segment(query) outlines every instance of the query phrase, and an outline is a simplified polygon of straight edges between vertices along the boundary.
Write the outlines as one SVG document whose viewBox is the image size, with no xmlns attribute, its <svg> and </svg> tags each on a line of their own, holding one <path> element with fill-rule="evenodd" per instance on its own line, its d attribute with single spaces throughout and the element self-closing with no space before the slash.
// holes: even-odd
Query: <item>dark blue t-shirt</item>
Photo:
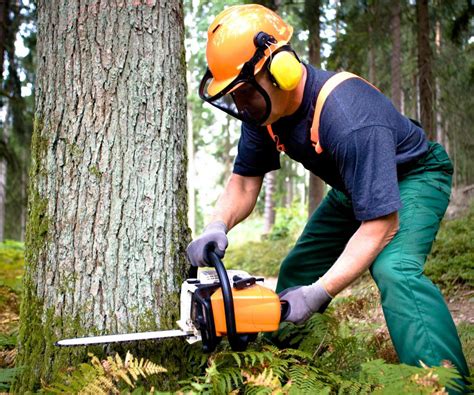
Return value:
<svg viewBox="0 0 474 395">
<path fill-rule="evenodd" d="M 423 130 L 398 112 L 388 98 L 365 82 L 357 78 L 346 80 L 334 89 L 326 100 L 321 114 L 319 134 L 320 144 L 323 149 L 322 154 L 317 154 L 310 140 L 310 130 L 317 96 L 322 86 L 334 73 L 317 69 L 306 64 L 307 76 L 302 103 L 294 114 L 280 119 L 272 125 L 273 131 L 285 146 L 287 155 L 318 176 L 331 186 L 347 194 L 351 198 L 356 219 L 360 221 L 373 219 L 398 211 L 401 207 L 398 179 L 407 163 L 414 162 L 425 154 L 428 148 L 427 140 Z M 280 168 L 279 155 L 274 142 L 265 127 L 257 127 L 243 123 L 233 172 L 243 176 L 262 176 L 267 172 Z"/>
</svg>

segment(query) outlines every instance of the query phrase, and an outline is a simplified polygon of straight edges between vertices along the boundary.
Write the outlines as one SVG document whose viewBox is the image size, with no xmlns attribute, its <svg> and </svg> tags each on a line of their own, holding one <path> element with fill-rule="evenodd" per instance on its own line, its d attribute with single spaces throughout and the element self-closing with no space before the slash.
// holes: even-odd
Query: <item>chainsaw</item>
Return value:
<svg viewBox="0 0 474 395">
<path fill-rule="evenodd" d="M 255 278 L 244 271 L 234 270 L 226 271 L 223 263 L 212 249 L 206 249 L 208 260 L 216 270 L 200 270 L 196 278 L 187 279 L 181 286 L 180 303 L 180 318 L 177 322 L 180 329 L 135 333 L 65 339 L 57 342 L 56 346 L 72 346 L 156 339 L 176 337 L 185 337 L 190 345 L 201 340 L 203 352 L 213 352 L 224 336 L 226 336 L 233 351 L 245 351 L 250 341 L 255 340 L 259 332 L 271 332 L 277 330 L 281 321 L 289 314 L 289 307 L 286 301 L 280 301 L 278 295 L 272 290 L 256 283 L 263 282 L 264 278 Z"/>
</svg>

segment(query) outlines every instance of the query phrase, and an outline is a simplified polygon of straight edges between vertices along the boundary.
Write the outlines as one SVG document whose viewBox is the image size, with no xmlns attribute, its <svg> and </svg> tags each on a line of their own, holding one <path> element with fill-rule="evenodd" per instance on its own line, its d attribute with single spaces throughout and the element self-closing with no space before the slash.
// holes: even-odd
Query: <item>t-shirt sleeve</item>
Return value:
<svg viewBox="0 0 474 395">
<path fill-rule="evenodd" d="M 280 168 L 279 152 L 277 150 L 275 144 L 264 127 L 254 127 L 242 122 L 241 133 L 238 145 L 238 152 L 234 164 L 233 173 L 245 176 L 262 176 L 266 173 Z"/>
<path fill-rule="evenodd" d="M 346 134 L 336 146 L 335 157 L 339 170 L 345 185 L 351 197 L 356 220 L 363 221 L 374 219 L 397 211 L 402 207 L 398 185 L 396 161 L 396 145 L 392 131 L 388 127 L 378 126 L 372 126 L 350 131 Z"/>
</svg>

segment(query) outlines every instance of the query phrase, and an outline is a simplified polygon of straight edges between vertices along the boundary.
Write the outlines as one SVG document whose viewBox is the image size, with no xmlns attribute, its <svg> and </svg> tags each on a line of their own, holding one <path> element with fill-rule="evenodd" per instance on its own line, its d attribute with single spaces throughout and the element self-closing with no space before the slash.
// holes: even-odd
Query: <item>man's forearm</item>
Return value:
<svg viewBox="0 0 474 395">
<path fill-rule="evenodd" d="M 226 224 L 228 231 L 247 217 L 253 210 L 263 181 L 263 177 L 244 177 L 233 174 L 230 178 L 223 192 L 219 198 L 210 221 L 222 221 Z"/>
<path fill-rule="evenodd" d="M 346 287 L 366 271 L 382 250 L 390 241 L 396 233 L 398 229 L 398 214 L 394 213 L 385 217 L 363 223 L 350 239 L 343 252 L 334 264 L 322 278 L 323 286 L 330 295 L 334 296 Z"/>
</svg>

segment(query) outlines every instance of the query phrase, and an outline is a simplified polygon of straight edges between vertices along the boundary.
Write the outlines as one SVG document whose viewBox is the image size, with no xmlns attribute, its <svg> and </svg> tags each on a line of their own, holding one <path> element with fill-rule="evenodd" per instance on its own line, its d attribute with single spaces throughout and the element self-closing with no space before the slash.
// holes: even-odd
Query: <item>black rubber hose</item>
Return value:
<svg viewBox="0 0 474 395">
<path fill-rule="evenodd" d="M 224 266 L 222 260 L 215 254 L 213 244 L 209 244 L 206 247 L 206 251 L 209 262 L 215 267 L 220 283 L 222 291 L 224 303 L 224 307 L 228 339 L 233 351 L 241 351 L 246 350 L 249 340 L 247 335 L 238 336 L 236 329 L 234 306 L 232 294 L 232 289 Z"/>
</svg>

